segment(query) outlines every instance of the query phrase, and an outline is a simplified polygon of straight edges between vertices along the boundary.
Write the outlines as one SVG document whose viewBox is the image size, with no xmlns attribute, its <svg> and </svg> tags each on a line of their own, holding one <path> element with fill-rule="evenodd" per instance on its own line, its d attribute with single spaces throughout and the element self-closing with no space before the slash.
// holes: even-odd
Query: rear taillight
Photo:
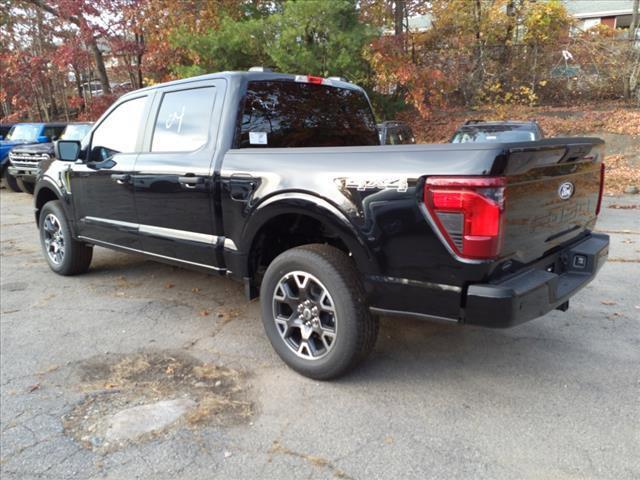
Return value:
<svg viewBox="0 0 640 480">
<path fill-rule="evenodd" d="M 596 209 L 596 215 L 599 215 L 601 208 L 605 179 L 605 164 L 601 163 L 600 175 L 600 179 L 599 194 Z"/>
<path fill-rule="evenodd" d="M 498 257 L 502 246 L 506 177 L 430 177 L 426 180 L 424 192 L 424 203 L 434 223 L 450 247 L 458 256 L 469 259 L 490 259 Z"/>
</svg>

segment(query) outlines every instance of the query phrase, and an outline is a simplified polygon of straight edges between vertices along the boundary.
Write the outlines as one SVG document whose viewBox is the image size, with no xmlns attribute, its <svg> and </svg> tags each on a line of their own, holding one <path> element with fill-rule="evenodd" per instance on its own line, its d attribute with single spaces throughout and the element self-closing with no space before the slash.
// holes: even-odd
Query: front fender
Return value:
<svg viewBox="0 0 640 480">
<path fill-rule="evenodd" d="M 56 199 L 61 201 L 66 216 L 73 234 L 75 238 L 75 217 L 73 213 L 72 205 L 70 196 L 62 180 L 58 179 L 57 181 L 48 175 L 39 174 L 34 191 L 34 209 L 36 225 L 39 225 L 39 217 L 41 209 L 48 201 Z"/>
<path fill-rule="evenodd" d="M 54 180 L 49 177 L 38 177 L 36 185 L 34 189 L 34 201 L 37 207 L 37 201 L 38 195 L 42 189 L 46 189 L 50 190 L 55 193 L 59 200 L 63 200 L 65 196 L 65 192 Z"/>
</svg>

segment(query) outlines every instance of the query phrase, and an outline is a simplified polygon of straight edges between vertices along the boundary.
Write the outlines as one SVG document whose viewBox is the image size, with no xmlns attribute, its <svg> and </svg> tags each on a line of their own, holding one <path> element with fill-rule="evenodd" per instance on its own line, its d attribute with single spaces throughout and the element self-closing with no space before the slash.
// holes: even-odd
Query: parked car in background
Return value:
<svg viewBox="0 0 640 480">
<path fill-rule="evenodd" d="M 397 121 L 386 121 L 377 125 L 381 145 L 415 144 L 415 138 L 410 126 L 403 122 Z"/>
<path fill-rule="evenodd" d="M 81 83 L 81 87 L 85 96 L 93 97 L 94 96 L 99 96 L 103 94 L 102 84 L 98 81 L 93 81 L 89 82 Z"/>
<path fill-rule="evenodd" d="M 467 143 L 472 142 L 491 143 L 504 142 L 535 141 L 544 138 L 543 133 L 537 122 L 533 121 L 498 121 L 468 120 L 455 132 L 450 142 L 453 143 Z"/>
<path fill-rule="evenodd" d="M 7 135 L 4 139 L 0 140 L 0 173 L 9 188 L 14 191 L 18 192 L 22 191 L 15 178 L 8 172 L 9 160 L 8 156 L 10 151 L 17 146 L 30 144 L 51 142 L 59 138 L 67 123 L 19 123 L 12 126 Z"/>
<path fill-rule="evenodd" d="M 122 94 L 131 91 L 133 88 L 132 82 L 128 81 L 127 82 L 117 83 L 113 85 L 112 84 L 112 89 L 113 93 L 120 94 Z"/>
<path fill-rule="evenodd" d="M 0 140 L 3 140 L 6 136 L 10 130 L 13 125 L 14 124 L 0 124 Z"/>
<path fill-rule="evenodd" d="M 47 142 L 15 147 L 9 154 L 9 159 L 8 174 L 15 178 L 17 184 L 21 190 L 27 193 L 33 193 L 36 179 L 40 163 L 53 157 L 54 153 L 54 146 L 53 142 Z M 71 123 L 65 126 L 59 138 L 65 140 L 82 140 L 87 133 L 91 130 L 92 122 L 86 122 L 84 123 Z"/>
</svg>

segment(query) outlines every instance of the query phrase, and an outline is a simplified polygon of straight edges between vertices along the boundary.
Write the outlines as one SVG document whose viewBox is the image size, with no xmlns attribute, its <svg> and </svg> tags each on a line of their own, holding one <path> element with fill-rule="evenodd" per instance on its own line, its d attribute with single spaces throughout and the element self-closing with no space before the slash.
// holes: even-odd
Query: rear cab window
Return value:
<svg viewBox="0 0 640 480">
<path fill-rule="evenodd" d="M 286 80 L 249 81 L 237 130 L 234 144 L 235 148 L 276 148 L 299 147 L 357 146 L 379 145 L 379 138 L 374 116 L 365 94 L 361 90 Z"/>
</svg>

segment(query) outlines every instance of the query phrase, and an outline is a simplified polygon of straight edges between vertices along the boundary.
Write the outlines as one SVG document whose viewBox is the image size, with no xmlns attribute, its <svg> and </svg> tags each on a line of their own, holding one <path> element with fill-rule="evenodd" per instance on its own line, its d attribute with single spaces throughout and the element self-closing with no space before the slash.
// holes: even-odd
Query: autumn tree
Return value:
<svg viewBox="0 0 640 480">
<path fill-rule="evenodd" d="M 87 46 L 94 58 L 97 73 L 103 92 L 107 94 L 111 94 L 111 89 L 104 61 L 104 55 L 98 44 L 99 39 L 102 35 L 104 31 L 105 26 L 95 20 L 100 18 L 103 10 L 99 7 L 106 5 L 105 0 L 96 1 L 90 0 L 63 0 L 59 1 L 37 0 L 21 0 L 31 5 L 40 11 L 51 15 L 59 19 L 67 21 L 77 27 L 81 39 Z"/>
<path fill-rule="evenodd" d="M 378 88 L 385 92 L 398 84 L 406 94 L 405 98 L 424 115 L 451 103 L 475 105 L 485 102 L 512 103 L 531 103 L 537 101 L 536 87 L 549 71 L 550 55 L 549 50 L 565 43 L 569 37 L 571 22 L 560 1 L 535 2 L 531 0 L 433 0 L 428 2 L 426 12 L 431 21 L 431 28 L 424 31 L 407 31 L 402 34 L 405 38 L 400 41 L 394 36 L 385 35 L 375 41 L 369 57 L 375 73 Z M 532 69 L 537 61 L 540 67 Z"/>
<path fill-rule="evenodd" d="M 245 70 L 254 65 L 272 66 L 281 71 L 307 73 L 327 76 L 331 75 L 344 76 L 362 83 L 367 83 L 370 77 L 369 68 L 362 54 L 363 49 L 372 36 L 373 30 L 359 21 L 356 0 L 315 0 L 306 2 L 287 1 L 282 3 L 270 2 L 260 9 L 257 3 L 249 4 L 254 7 L 242 10 L 234 15 L 227 13 L 205 32 L 189 32 L 181 28 L 173 39 L 173 45 L 185 52 L 192 62 L 186 65 L 175 65 L 175 71 L 180 75 L 189 75 L 219 70 Z"/>
<path fill-rule="evenodd" d="M 58 49 L 56 39 L 59 25 L 51 22 L 46 13 L 24 4 L 19 8 L 13 3 L 4 2 L 0 6 L 7 14 L 0 29 L 0 40 L 3 46 L 0 52 L 0 62 L 2 73 L 0 77 L 0 99 L 4 116 L 15 117 L 27 111 L 31 117 L 43 120 L 49 120 L 63 113 L 68 117 L 69 113 L 65 95 L 66 79 L 65 75 L 66 71 L 51 61 Z"/>
</svg>

